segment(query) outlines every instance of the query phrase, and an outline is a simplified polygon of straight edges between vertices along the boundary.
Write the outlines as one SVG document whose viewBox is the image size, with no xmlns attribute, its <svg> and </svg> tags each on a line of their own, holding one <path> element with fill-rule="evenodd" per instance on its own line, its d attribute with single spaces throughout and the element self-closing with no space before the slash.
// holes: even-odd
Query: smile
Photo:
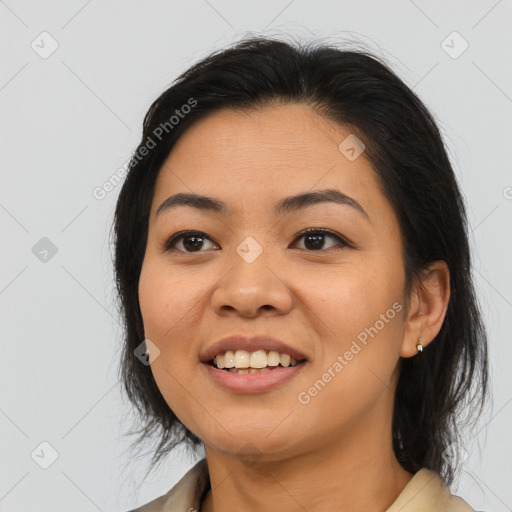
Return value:
<svg viewBox="0 0 512 512">
<path fill-rule="evenodd" d="M 229 368 L 218 368 L 213 360 L 208 363 L 201 363 L 200 367 L 206 371 L 207 377 L 213 381 L 220 388 L 234 392 L 250 394 L 253 393 L 260 393 L 276 389 L 281 385 L 288 382 L 301 372 L 308 364 L 306 360 L 296 362 L 293 366 L 288 363 L 288 366 L 281 366 L 281 364 L 259 368 L 254 368 L 250 367 L 240 368 L 235 367 Z"/>
<path fill-rule="evenodd" d="M 299 361 L 288 354 L 275 351 L 267 351 L 260 349 L 252 352 L 244 350 L 228 351 L 218 354 L 214 359 L 210 361 L 211 365 L 219 369 L 223 369 L 231 373 L 245 374 L 250 373 L 263 373 L 279 367 L 294 367 L 306 360 Z"/>
</svg>

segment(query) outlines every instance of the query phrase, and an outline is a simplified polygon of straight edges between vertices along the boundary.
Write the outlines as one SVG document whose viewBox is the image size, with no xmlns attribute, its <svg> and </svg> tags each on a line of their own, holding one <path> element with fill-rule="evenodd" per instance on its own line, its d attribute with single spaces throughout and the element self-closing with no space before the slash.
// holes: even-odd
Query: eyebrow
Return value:
<svg viewBox="0 0 512 512">
<path fill-rule="evenodd" d="M 353 198 L 335 189 L 326 189 L 307 192 L 283 198 L 274 205 L 274 214 L 280 215 L 301 210 L 314 205 L 322 203 L 332 203 L 349 206 L 353 208 L 365 217 L 369 221 L 371 221 L 369 216 L 360 203 Z M 227 216 L 230 212 L 227 204 L 220 200 L 212 197 L 191 193 L 177 193 L 169 197 L 161 203 L 156 212 L 156 217 L 165 211 L 168 211 L 179 206 L 186 206 Z"/>
</svg>

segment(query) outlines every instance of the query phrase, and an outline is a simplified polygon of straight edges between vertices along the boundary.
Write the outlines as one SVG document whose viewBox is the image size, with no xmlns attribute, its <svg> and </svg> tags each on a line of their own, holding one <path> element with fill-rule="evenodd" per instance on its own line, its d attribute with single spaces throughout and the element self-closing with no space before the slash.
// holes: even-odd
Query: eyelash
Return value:
<svg viewBox="0 0 512 512">
<path fill-rule="evenodd" d="M 186 254 L 193 254 L 205 251 L 192 251 L 192 252 L 177 250 L 172 247 L 175 243 L 185 237 L 194 235 L 211 240 L 205 233 L 197 231 L 185 231 L 179 232 L 171 236 L 164 244 L 164 250 L 169 252 L 172 250 Z M 340 242 L 343 247 L 353 248 L 353 245 L 340 235 L 324 228 L 309 228 L 301 232 L 297 235 L 294 241 L 312 233 L 320 233 L 336 239 Z M 309 252 L 326 252 L 336 248 L 332 247 L 328 249 L 321 249 L 317 251 L 313 250 L 301 249 Z"/>
</svg>

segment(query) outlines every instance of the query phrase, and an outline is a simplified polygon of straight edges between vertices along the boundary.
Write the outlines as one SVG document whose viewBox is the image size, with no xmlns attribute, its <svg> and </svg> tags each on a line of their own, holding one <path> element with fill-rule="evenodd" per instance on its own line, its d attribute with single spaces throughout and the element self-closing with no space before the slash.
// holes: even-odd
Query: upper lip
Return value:
<svg viewBox="0 0 512 512">
<path fill-rule="evenodd" d="M 200 362 L 207 363 L 213 359 L 218 354 L 231 350 L 235 352 L 238 350 L 244 350 L 251 352 L 261 349 L 268 351 L 275 351 L 289 355 L 299 361 L 305 359 L 309 359 L 302 352 L 280 340 L 267 335 L 249 336 L 239 334 L 226 337 L 216 342 L 204 350 L 200 355 Z"/>
</svg>

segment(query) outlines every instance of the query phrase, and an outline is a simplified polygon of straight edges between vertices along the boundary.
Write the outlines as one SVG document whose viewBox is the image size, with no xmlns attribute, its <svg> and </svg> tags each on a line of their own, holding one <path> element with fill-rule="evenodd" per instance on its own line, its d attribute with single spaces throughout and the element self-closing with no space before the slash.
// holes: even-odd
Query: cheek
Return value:
<svg viewBox="0 0 512 512">
<path fill-rule="evenodd" d="M 401 303 L 392 301 L 391 295 L 380 295 L 368 292 L 365 287 L 351 286 L 345 286 L 331 289 L 336 298 L 329 306 L 330 310 L 324 318 L 329 321 L 330 335 L 321 342 L 314 370 L 302 387 L 299 401 L 304 420 L 312 425 L 311 429 L 327 439 L 336 429 L 337 425 L 357 424 L 364 415 L 372 415 L 391 399 L 392 377 L 398 360 L 399 344 L 401 333 Z M 354 293 L 359 293 L 359 300 L 352 299 Z"/>
<path fill-rule="evenodd" d="M 392 307 L 395 302 L 403 300 L 400 293 L 402 282 L 401 277 L 398 272 L 383 268 L 378 262 L 363 261 L 359 264 L 353 264 L 329 270 L 328 274 L 323 276 L 317 272 L 309 281 L 302 277 L 300 300 L 307 304 L 306 313 L 308 309 L 316 314 L 317 318 L 316 323 L 320 319 L 324 327 L 322 331 L 328 339 L 339 340 L 340 344 L 355 337 L 366 328 L 372 326 Z M 385 320 L 396 317 L 396 310 L 392 309 Z M 389 323 L 386 322 L 386 328 L 382 330 L 388 330 Z M 314 321 L 314 314 L 310 319 Z"/>
<path fill-rule="evenodd" d="M 336 403 L 336 397 L 341 398 L 348 407 L 358 407 L 356 398 L 361 399 L 364 394 L 368 401 L 382 392 L 385 385 L 389 385 L 394 370 L 397 363 L 403 332 L 402 314 L 403 308 L 401 291 L 403 283 L 403 277 L 399 266 L 393 267 L 383 260 L 376 260 L 356 266 L 352 265 L 340 270 L 336 279 L 330 279 L 323 293 L 317 287 L 314 293 L 309 294 L 309 307 L 317 314 L 311 317 L 316 322 L 323 333 L 321 343 L 317 344 L 316 357 L 319 367 L 316 373 L 322 382 L 329 381 L 325 388 L 329 388 L 328 393 L 322 392 L 326 404 Z"/>
<path fill-rule="evenodd" d="M 144 325 L 145 335 L 149 338 L 154 337 L 161 349 L 165 349 L 165 333 L 170 331 L 186 315 L 192 301 L 195 288 L 193 283 L 188 286 L 182 286 L 175 276 L 170 273 L 168 269 L 155 259 L 146 259 L 143 265 L 139 281 L 139 302 Z"/>
<path fill-rule="evenodd" d="M 182 422 L 189 424 L 191 420 L 189 412 L 190 406 L 190 399 L 186 390 L 190 388 L 190 374 L 188 360 L 192 355 L 188 349 L 188 340 L 190 333 L 191 312 L 187 313 L 191 308 L 187 296 L 187 287 L 180 287 L 165 268 L 155 260 L 147 259 L 143 265 L 139 281 L 139 301 L 143 320 L 145 337 L 149 339 L 156 344 L 160 352 L 151 364 L 150 368 L 156 384 L 167 404 Z M 190 293 L 195 289 L 192 285 Z"/>
<path fill-rule="evenodd" d="M 145 336 L 151 339 L 151 334 L 161 318 L 160 308 L 162 304 L 154 272 L 152 272 L 151 266 L 144 262 L 139 280 L 138 294 L 139 298 L 139 304 L 143 321 Z"/>
</svg>

